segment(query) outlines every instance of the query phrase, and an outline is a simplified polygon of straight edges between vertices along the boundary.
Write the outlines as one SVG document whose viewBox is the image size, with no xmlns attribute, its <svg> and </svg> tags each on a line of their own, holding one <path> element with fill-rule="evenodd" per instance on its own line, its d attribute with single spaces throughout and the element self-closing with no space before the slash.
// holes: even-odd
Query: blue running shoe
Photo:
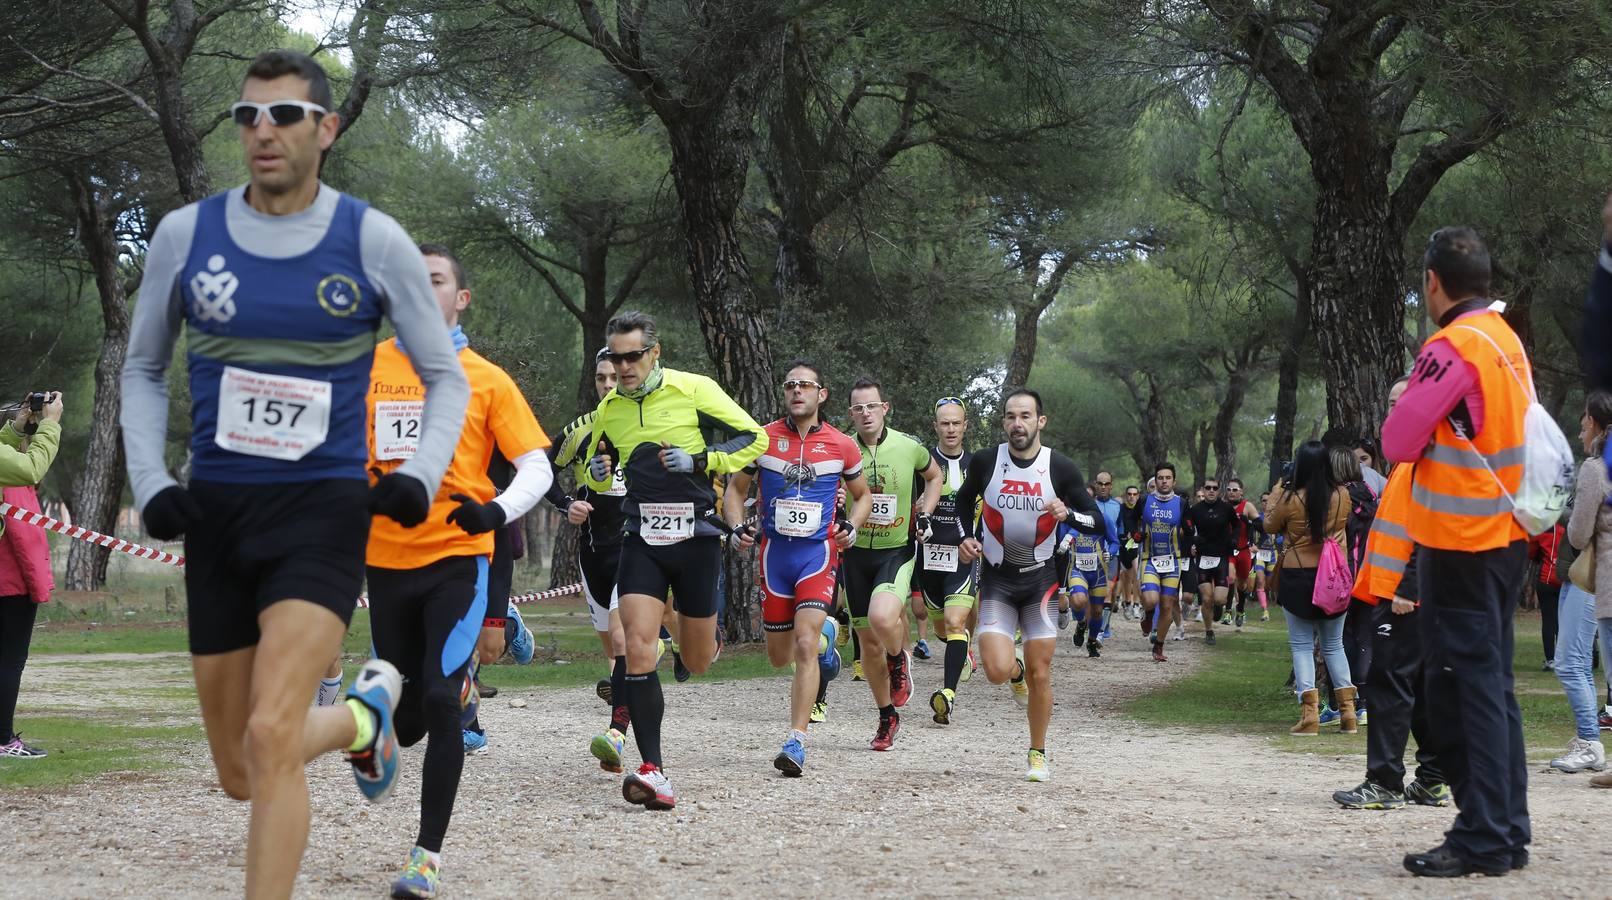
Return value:
<svg viewBox="0 0 1612 900">
<path fill-rule="evenodd" d="M 401 875 L 392 885 L 391 897 L 397 900 L 410 900 L 410 898 L 432 898 L 436 897 L 440 882 L 439 867 L 424 849 L 417 846 L 411 850 L 410 858 Z"/>
<path fill-rule="evenodd" d="M 790 737 L 782 746 L 774 761 L 774 767 L 787 777 L 799 777 L 803 774 L 803 770 L 806 754 L 803 744 L 796 738 Z"/>
<path fill-rule="evenodd" d="M 1319 726 L 1332 726 L 1339 725 L 1341 718 L 1341 713 L 1336 709 L 1326 708 L 1321 711 L 1319 718 Z"/>
<path fill-rule="evenodd" d="M 472 723 L 476 721 L 479 704 L 480 694 L 476 679 L 477 670 L 473 668 L 467 671 L 460 689 L 461 729 L 469 729 Z"/>
<path fill-rule="evenodd" d="M 484 732 L 479 732 L 466 728 L 463 732 L 463 748 L 466 755 L 484 755 L 487 751 L 488 741 Z"/>
<path fill-rule="evenodd" d="M 820 644 L 823 648 L 819 655 L 819 661 L 821 678 L 826 681 L 834 680 L 838 675 L 842 667 L 842 658 L 837 647 L 838 626 L 834 619 L 829 619 L 825 621 Z"/>
<path fill-rule="evenodd" d="M 520 615 L 516 606 L 512 602 L 508 608 L 508 616 L 516 621 L 517 632 L 509 647 L 509 651 L 515 662 L 520 665 L 527 665 L 533 660 L 535 652 L 535 640 L 532 632 L 528 629 Z"/>
<path fill-rule="evenodd" d="M 927 660 L 931 658 L 931 653 L 927 640 L 921 639 L 914 645 L 912 653 L 915 658 L 922 660 Z"/>
<path fill-rule="evenodd" d="M 394 665 L 376 658 L 363 666 L 346 694 L 366 707 L 375 715 L 375 735 L 368 748 L 356 752 L 349 749 L 346 754 L 359 788 L 370 802 L 379 803 L 387 797 L 395 783 L 399 767 L 399 751 L 394 726 L 393 716 L 401 695 L 402 677 Z"/>
</svg>

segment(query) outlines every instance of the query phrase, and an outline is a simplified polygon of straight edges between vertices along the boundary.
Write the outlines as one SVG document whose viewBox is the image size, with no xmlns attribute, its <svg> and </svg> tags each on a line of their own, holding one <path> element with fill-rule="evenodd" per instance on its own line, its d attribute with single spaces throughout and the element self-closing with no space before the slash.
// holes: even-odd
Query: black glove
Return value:
<svg viewBox="0 0 1612 900">
<path fill-rule="evenodd" d="M 932 518 L 930 514 L 920 512 L 916 515 L 915 520 L 916 535 L 921 542 L 928 542 L 933 536 Z"/>
<path fill-rule="evenodd" d="M 393 472 L 380 478 L 370 490 L 369 509 L 372 515 L 386 515 L 405 527 L 412 528 L 424 522 L 430 511 L 430 498 L 421 482 L 409 475 Z"/>
<path fill-rule="evenodd" d="M 486 533 L 506 524 L 506 511 L 499 505 L 494 502 L 483 504 L 464 494 L 454 493 L 449 499 L 459 502 L 460 506 L 449 512 L 445 521 L 457 525 L 467 533 L 473 535 Z"/>
<path fill-rule="evenodd" d="M 157 540 L 173 540 L 183 535 L 192 527 L 200 523 L 204 515 L 199 505 L 186 489 L 177 485 L 170 485 L 151 498 L 141 512 L 147 533 Z"/>
</svg>

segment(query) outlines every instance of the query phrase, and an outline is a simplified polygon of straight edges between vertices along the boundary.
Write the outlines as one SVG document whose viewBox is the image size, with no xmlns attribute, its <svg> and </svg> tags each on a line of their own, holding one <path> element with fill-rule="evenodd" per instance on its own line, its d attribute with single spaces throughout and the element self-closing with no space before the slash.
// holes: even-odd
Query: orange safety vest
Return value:
<svg viewBox="0 0 1612 900">
<path fill-rule="evenodd" d="M 1446 340 L 1477 374 L 1483 399 L 1484 421 L 1481 433 L 1470 439 L 1460 436 L 1448 418 L 1437 425 L 1432 443 L 1414 464 L 1407 526 L 1410 538 L 1417 544 L 1440 549 L 1472 552 L 1499 548 L 1528 537 L 1514 518 L 1510 496 L 1520 487 L 1524 460 L 1525 416 L 1530 400 L 1519 383 L 1519 373 L 1531 374 L 1520 340 L 1498 312 L 1489 310 L 1462 318 L 1434 334 L 1428 341 Z M 1518 348 L 1505 358 L 1494 348 Z"/>
<path fill-rule="evenodd" d="M 1355 580 L 1351 595 L 1370 605 L 1395 597 L 1415 547 L 1405 525 L 1411 506 L 1412 466 L 1399 464 L 1392 472 L 1380 498 L 1375 517 L 1367 537 L 1364 559 Z"/>
</svg>

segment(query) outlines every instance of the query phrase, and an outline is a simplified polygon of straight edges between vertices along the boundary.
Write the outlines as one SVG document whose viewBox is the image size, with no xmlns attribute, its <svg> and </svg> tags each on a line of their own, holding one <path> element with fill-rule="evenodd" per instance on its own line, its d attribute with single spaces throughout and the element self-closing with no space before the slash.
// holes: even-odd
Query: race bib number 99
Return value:
<svg viewBox="0 0 1612 900">
<path fill-rule="evenodd" d="M 1207 571 L 1216 569 L 1221 565 L 1222 558 L 1218 556 L 1201 556 L 1199 559 L 1199 566 L 1200 570 Z"/>
<path fill-rule="evenodd" d="M 329 382 L 281 375 L 272 375 L 226 366 L 221 376 L 215 442 L 220 448 L 242 454 L 289 461 L 299 460 L 324 443 L 327 436 L 333 387 Z"/>
<path fill-rule="evenodd" d="M 376 460 L 404 460 L 412 458 L 417 453 L 424 401 L 377 401 L 375 405 L 374 430 Z"/>
<path fill-rule="evenodd" d="M 895 523 L 897 515 L 898 498 L 896 494 L 882 493 L 873 493 L 872 498 L 872 506 L 867 522 L 872 525 L 889 526 Z"/>
</svg>

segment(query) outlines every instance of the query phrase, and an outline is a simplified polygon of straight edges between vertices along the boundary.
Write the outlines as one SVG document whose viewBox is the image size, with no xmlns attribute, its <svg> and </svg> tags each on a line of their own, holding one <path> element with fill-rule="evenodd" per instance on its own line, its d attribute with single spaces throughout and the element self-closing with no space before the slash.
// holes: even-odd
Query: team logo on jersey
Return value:
<svg viewBox="0 0 1612 900">
<path fill-rule="evenodd" d="M 236 314 L 236 305 L 232 297 L 239 286 L 239 278 L 224 268 L 226 264 L 223 255 L 215 254 L 207 260 L 207 271 L 198 271 L 190 281 L 193 301 L 191 310 L 199 322 L 213 321 L 228 322 Z"/>
<path fill-rule="evenodd" d="M 788 452 L 790 441 L 786 438 L 780 438 L 778 441 L 778 446 L 779 452 Z"/>
<path fill-rule="evenodd" d="M 781 474 L 787 487 L 796 488 L 801 488 L 809 486 L 815 482 L 817 474 L 813 466 L 794 463 L 784 466 Z"/>
<path fill-rule="evenodd" d="M 345 274 L 331 274 L 322 279 L 315 288 L 318 301 L 328 314 L 341 318 L 349 317 L 358 307 L 361 297 L 361 292 L 355 280 Z"/>
<path fill-rule="evenodd" d="M 829 450 L 824 444 L 816 444 L 811 447 L 809 452 L 814 455 L 829 455 Z"/>
</svg>

